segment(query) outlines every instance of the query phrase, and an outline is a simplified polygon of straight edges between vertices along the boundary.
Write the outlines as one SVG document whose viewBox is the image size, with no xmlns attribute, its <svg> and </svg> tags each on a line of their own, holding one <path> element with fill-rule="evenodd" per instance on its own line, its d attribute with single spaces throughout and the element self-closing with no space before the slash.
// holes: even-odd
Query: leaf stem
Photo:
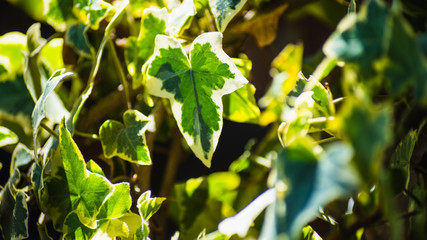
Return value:
<svg viewBox="0 0 427 240">
<path fill-rule="evenodd" d="M 40 126 L 44 129 L 50 134 L 56 138 L 59 139 L 59 135 L 53 130 L 43 122 L 42 123 L 41 121 Z"/>
<path fill-rule="evenodd" d="M 126 101 L 128 110 L 132 108 L 131 103 L 129 91 L 129 89 L 124 71 L 121 65 L 121 63 L 118 57 L 117 52 L 113 43 L 111 39 L 108 39 L 108 41 L 109 45 L 108 45 L 112 55 L 113 61 L 114 64 L 118 72 L 119 78 L 124 90 L 124 94 Z"/>
<path fill-rule="evenodd" d="M 311 124 L 318 124 L 323 123 L 334 120 L 334 117 L 316 117 L 318 118 L 313 118 L 308 120 L 308 123 Z"/>
<path fill-rule="evenodd" d="M 75 130 L 74 133 L 75 134 L 81 137 L 92 139 L 97 140 L 99 140 L 99 136 L 96 134 L 94 134 L 86 133 Z"/>
<path fill-rule="evenodd" d="M 335 137 L 331 137 L 323 139 L 322 139 L 316 142 L 319 144 L 327 143 L 337 140 L 337 138 Z"/>
</svg>

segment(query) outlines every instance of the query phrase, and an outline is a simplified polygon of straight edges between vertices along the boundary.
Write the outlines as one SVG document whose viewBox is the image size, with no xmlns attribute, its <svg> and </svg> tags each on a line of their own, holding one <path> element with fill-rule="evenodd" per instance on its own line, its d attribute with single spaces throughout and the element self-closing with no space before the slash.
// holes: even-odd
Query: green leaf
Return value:
<svg viewBox="0 0 427 240">
<path fill-rule="evenodd" d="M 100 23 L 107 15 L 113 8 L 110 4 L 102 0 L 76 0 L 74 3 L 73 11 L 79 20 L 84 24 L 89 26 L 93 29 L 98 29 Z"/>
<path fill-rule="evenodd" d="M 31 182 L 38 202 L 42 201 L 41 200 L 41 191 L 44 187 L 44 183 L 42 177 L 43 173 L 43 169 L 39 164 L 35 162 L 32 166 L 30 171 L 31 173 Z"/>
<path fill-rule="evenodd" d="M 331 201 L 345 197 L 357 191 L 360 182 L 358 177 L 351 165 L 351 160 L 353 156 L 353 151 L 351 147 L 343 143 L 336 143 L 329 146 L 324 153 L 320 154 L 318 158 L 307 158 L 300 155 L 300 149 L 296 149 L 292 146 L 286 148 L 278 155 L 278 172 L 276 184 L 277 198 L 274 204 L 275 214 L 267 214 L 265 218 L 274 218 L 275 224 L 269 228 L 265 224 L 271 224 L 271 219 L 264 221 L 264 230 L 261 236 L 288 237 L 291 239 L 296 239 L 300 236 L 302 228 L 318 214 L 319 209 Z M 311 149 L 307 149 L 306 156 L 310 155 L 314 156 Z M 274 231 L 273 233 L 267 231 Z"/>
<path fill-rule="evenodd" d="M 15 170 L 21 166 L 24 166 L 31 162 L 31 161 L 33 158 L 33 156 L 31 152 L 26 146 L 21 143 L 18 143 L 18 144 L 15 148 L 12 154 L 12 157 L 10 165 L 10 174 L 12 175 Z M 1 126 L 0 128 L 1 130 Z"/>
<path fill-rule="evenodd" d="M 401 141 L 395 150 L 395 151 L 392 156 L 391 161 L 391 167 L 394 168 L 403 170 L 405 177 L 406 182 L 405 187 L 408 188 L 410 177 L 409 179 L 410 173 L 410 162 L 418 137 L 419 131 L 415 130 L 412 130 Z"/>
<path fill-rule="evenodd" d="M 105 175 L 102 169 L 95 161 L 91 160 L 90 159 L 87 163 L 87 169 L 93 173 L 99 174 L 100 175 L 105 176 Z"/>
<path fill-rule="evenodd" d="M 123 221 L 119 219 L 110 219 L 108 220 L 101 220 L 100 222 L 100 226 L 97 232 L 93 237 L 95 239 L 107 239 L 105 238 L 115 239 L 116 237 L 125 238 L 129 236 L 129 228 L 127 224 Z"/>
<path fill-rule="evenodd" d="M 130 37 L 128 40 L 125 50 L 125 59 L 127 63 L 129 72 L 133 77 L 133 88 L 139 87 L 142 83 L 142 68 L 143 64 L 147 61 L 154 51 L 155 39 L 157 34 L 161 34 L 165 33 L 167 21 L 168 13 L 165 8 L 161 9 L 157 8 L 148 8 L 144 10 L 143 15 L 141 19 L 141 26 L 139 35 L 137 39 Z"/>
<path fill-rule="evenodd" d="M 44 90 L 42 96 L 37 100 L 36 104 L 32 113 L 32 126 L 34 130 L 33 134 L 33 138 L 35 146 L 34 148 L 37 149 L 37 139 L 38 129 L 42 120 L 46 117 L 45 115 L 46 109 L 45 105 L 49 97 L 61 81 L 69 77 L 74 73 L 70 72 L 65 72 L 64 74 L 65 69 L 60 69 L 53 73 L 47 82 Z M 60 114 L 65 112 L 56 110 Z M 58 116 L 60 117 L 65 117 L 63 116 Z M 56 115 L 56 120 L 58 117 Z M 68 114 L 65 116 L 66 118 Z"/>
<path fill-rule="evenodd" d="M 216 25 L 218 30 L 221 32 L 223 32 L 231 20 L 242 8 L 246 2 L 246 0 L 209 0 L 209 5 L 211 9 L 211 11 L 216 21 Z"/>
<path fill-rule="evenodd" d="M 89 172 L 86 168 L 85 162 L 77 146 L 71 137 L 71 135 L 65 127 L 65 123 L 64 119 L 61 123 L 59 130 L 60 144 L 60 149 L 70 193 L 70 197 L 72 209 L 76 210 L 77 215 L 80 221 L 86 226 L 92 228 L 96 227 L 96 218 L 106 197 L 112 190 L 112 186 L 106 178 L 97 174 Z"/>
<path fill-rule="evenodd" d="M 16 189 L 16 185 L 19 180 L 20 176 L 19 171 L 15 171 L 11 177 L 8 181 L 4 189 L 1 190 L 0 197 L 1 200 L 0 205 L 0 226 L 2 230 L 2 234 L 4 239 L 21 239 L 28 238 L 28 209 L 26 199 L 26 194 L 22 191 Z"/>
<path fill-rule="evenodd" d="M 344 138 L 350 142 L 355 150 L 355 162 L 359 172 L 364 179 L 366 183 L 368 183 L 377 178 L 382 160 L 383 152 L 389 144 L 392 136 L 392 113 L 391 109 L 388 105 L 378 106 L 374 106 L 369 104 L 365 104 L 355 99 L 349 99 L 343 107 L 343 110 L 340 114 L 340 118 L 337 118 L 335 127 L 341 126 L 341 130 Z"/>
<path fill-rule="evenodd" d="M 47 6 L 44 10 L 44 18 L 48 24 L 49 23 L 52 27 L 54 27 L 56 31 L 60 32 L 64 32 L 66 29 L 67 22 L 71 21 L 72 20 L 77 20 L 74 16 L 72 11 L 73 7 L 74 1 L 49 0 L 45 2 L 45 6 Z"/>
<path fill-rule="evenodd" d="M 40 97 L 42 90 L 42 83 L 44 75 L 42 73 L 39 56 L 40 52 L 36 50 L 40 47 L 45 44 L 46 40 L 42 38 L 40 30 L 41 24 L 39 23 L 33 23 L 27 31 L 27 46 L 28 52 L 24 53 L 25 58 L 25 62 L 24 77 L 25 83 L 34 101 L 35 101 Z"/>
<path fill-rule="evenodd" d="M 55 38 L 48 42 L 42 49 L 40 53 L 40 56 L 42 61 L 49 69 L 51 73 L 59 69 L 64 68 L 63 56 L 62 55 L 63 44 L 64 40 L 61 38 Z"/>
<path fill-rule="evenodd" d="M 139 215 L 131 212 L 128 212 L 118 219 L 126 223 L 129 229 L 129 236 L 122 239 L 129 240 L 138 239 L 137 234 L 138 231 L 140 231 L 142 223 L 141 218 Z"/>
<path fill-rule="evenodd" d="M 22 74 L 24 66 L 24 56 L 22 52 L 26 50 L 26 37 L 23 33 L 17 32 L 10 32 L 5 34 L 0 37 L 0 61 L 6 71 L 0 74 L 0 82 L 7 79 L 14 79 L 17 74 Z"/>
<path fill-rule="evenodd" d="M 0 147 L 6 146 L 7 145 L 14 144 L 18 142 L 18 138 L 16 134 L 7 128 L 2 126 L 0 126 Z"/>
<path fill-rule="evenodd" d="M 100 128 L 99 133 L 104 153 L 106 157 L 110 158 L 114 156 L 118 156 L 125 160 L 143 165 L 151 164 L 151 160 L 144 133 L 145 133 L 149 119 L 141 113 L 136 110 L 128 110 L 123 114 L 124 124 L 113 120 L 107 120 Z"/>
<path fill-rule="evenodd" d="M 69 240 L 77 239 L 88 240 L 92 238 L 96 231 L 96 229 L 92 229 L 82 224 L 79 219 L 78 215 L 75 210 L 74 212 L 73 210 L 66 218 L 64 222 L 63 228 L 62 230 L 64 234 L 64 239 L 71 239 Z"/>
<path fill-rule="evenodd" d="M 255 88 L 256 87 L 249 83 L 243 87 L 238 89 L 234 92 L 230 94 L 223 97 L 224 109 L 224 117 L 232 121 L 245 123 L 249 123 L 258 124 L 260 115 L 260 110 L 256 104 L 255 98 L 254 96 L 255 92 Z"/>
<path fill-rule="evenodd" d="M 160 209 L 162 202 L 166 200 L 166 198 L 160 197 L 156 197 L 152 198 L 151 195 L 151 191 L 149 190 L 140 195 L 140 196 L 137 201 L 137 205 L 139 212 L 140 215 L 143 222 L 148 222 L 152 215 L 154 214 Z"/>
<path fill-rule="evenodd" d="M 119 183 L 113 185 L 114 189 L 111 195 L 104 203 L 98 215 L 98 219 L 113 219 L 122 217 L 130 208 L 132 204 L 132 201 L 130 193 L 130 188 L 129 183 Z"/>
<path fill-rule="evenodd" d="M 154 54 L 149 61 L 147 85 L 150 94 L 167 98 L 171 101 L 172 111 L 180 129 L 188 144 L 195 154 L 206 166 L 210 168 L 213 153 L 217 145 L 222 126 L 222 114 L 223 110 L 221 97 L 232 92 L 245 85 L 247 81 L 223 50 L 221 42 L 222 34 L 215 31 L 215 33 L 205 33 L 197 37 L 191 45 L 189 57 L 187 57 L 183 48 L 176 39 L 160 35 L 156 36 L 156 45 Z"/>
<path fill-rule="evenodd" d="M 81 23 L 79 24 L 75 24 L 68 27 L 66 32 L 65 35 L 65 43 L 70 46 L 74 48 L 76 52 L 83 56 L 90 58 L 94 55 L 93 53 L 94 51 L 87 37 L 86 32 L 89 27 L 88 26 Z"/>
</svg>

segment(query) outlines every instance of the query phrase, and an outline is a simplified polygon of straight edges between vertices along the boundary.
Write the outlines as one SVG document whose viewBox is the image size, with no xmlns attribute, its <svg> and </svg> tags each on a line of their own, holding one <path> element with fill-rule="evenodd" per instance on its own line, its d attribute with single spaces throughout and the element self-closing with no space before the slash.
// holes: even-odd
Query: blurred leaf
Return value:
<svg viewBox="0 0 427 240">
<path fill-rule="evenodd" d="M 32 18 L 38 21 L 41 21 L 42 19 L 43 14 L 44 2 L 39 0 L 6 0 L 9 2 L 17 6 L 23 10 Z"/>
<path fill-rule="evenodd" d="M 85 57 L 91 58 L 94 54 L 93 53 L 93 48 L 89 42 L 87 38 L 86 32 L 88 28 L 88 26 L 81 23 L 79 24 L 75 24 L 68 27 L 66 32 L 65 35 L 65 43 L 70 46 L 74 48 L 76 52 Z"/>
<path fill-rule="evenodd" d="M 102 0 L 75 0 L 73 7 L 73 11 L 76 17 L 84 24 L 89 26 L 93 29 L 98 29 L 100 23 L 107 15 L 113 8 L 110 4 Z"/>
<path fill-rule="evenodd" d="M 308 225 L 302 229 L 302 238 L 301 236 L 300 240 L 322 240 L 322 238 L 314 231 L 312 227 Z"/>
<path fill-rule="evenodd" d="M 149 119 L 137 110 L 128 110 L 123 114 L 124 124 L 113 120 L 108 120 L 102 124 L 99 130 L 99 134 L 105 156 L 111 158 L 114 156 L 118 156 L 123 159 L 131 162 L 143 165 L 150 165 L 151 163 L 150 153 L 146 144 L 145 133 Z"/>
<path fill-rule="evenodd" d="M 25 60 L 24 77 L 25 83 L 34 101 L 36 101 L 40 96 L 42 92 L 42 83 L 44 75 L 41 68 L 39 55 L 40 53 L 37 49 L 45 44 L 46 40 L 42 38 L 40 30 L 41 24 L 39 23 L 35 23 L 29 27 L 27 31 L 27 46 L 28 52 L 24 52 Z"/>
<path fill-rule="evenodd" d="M 23 73 L 24 63 L 24 56 L 22 52 L 26 50 L 26 35 L 19 32 L 10 32 L 5 34 L 0 37 L 0 55 L 1 63 L 6 72 L 3 71 L 0 75 L 0 82 L 4 80 L 8 80 L 15 79 L 16 75 Z"/>
<path fill-rule="evenodd" d="M 33 156 L 31 152 L 26 146 L 21 143 L 18 143 L 13 152 L 12 155 L 10 166 L 10 175 L 12 175 L 15 170 L 21 166 L 24 166 L 31 162 L 33 158 Z M 1 131 L 1 126 L 0 129 Z M 1 136 L 1 132 L 0 134 Z"/>
<path fill-rule="evenodd" d="M 55 38 L 48 42 L 42 49 L 40 53 L 41 60 L 44 62 L 49 69 L 51 73 L 59 69 L 64 68 L 63 55 L 62 57 L 63 42 L 64 42 L 62 38 Z"/>
<path fill-rule="evenodd" d="M 65 119 L 61 123 L 59 130 L 60 142 L 60 149 L 69 188 L 71 204 L 72 209 L 76 211 L 78 218 L 84 225 L 92 228 L 96 227 L 96 217 L 98 214 L 105 199 L 113 189 L 113 187 L 105 177 L 89 172 L 86 168 L 85 162 L 78 148 L 71 137 L 71 135 L 65 127 Z"/>
<path fill-rule="evenodd" d="M 44 18 L 56 31 L 60 32 L 64 32 L 66 29 L 67 23 L 73 20 L 77 20 L 73 14 L 73 7 L 74 1 L 49 0 L 45 0 Z"/>
<path fill-rule="evenodd" d="M 290 4 L 286 3 L 267 13 L 256 15 L 248 20 L 239 22 L 240 23 L 233 26 L 229 30 L 229 32 L 234 34 L 245 33 L 252 35 L 256 40 L 260 48 L 264 47 L 268 45 L 272 44 L 276 37 L 278 29 L 279 19 Z"/>
<path fill-rule="evenodd" d="M 377 177 L 382 161 L 383 152 L 390 142 L 392 135 L 392 113 L 391 109 L 388 105 L 380 106 L 376 106 L 365 104 L 355 99 L 347 100 L 342 110 L 334 128 L 339 127 L 345 139 L 351 143 L 355 151 L 355 163 L 359 172 L 365 181 L 365 183 L 371 183 L 371 181 Z"/>
<path fill-rule="evenodd" d="M 172 107 L 172 111 L 181 132 L 193 152 L 206 166 L 210 168 L 212 155 L 216 148 L 222 128 L 222 96 L 230 93 L 245 85 L 247 81 L 240 72 L 232 61 L 222 49 L 222 34 L 217 32 L 200 34 L 193 42 L 188 57 L 180 43 L 176 39 L 162 35 L 157 36 L 154 54 L 148 62 L 148 70 L 147 87 L 150 94 L 169 99 Z"/>
<path fill-rule="evenodd" d="M 209 0 L 209 5 L 212 13 L 215 19 L 216 24 L 217 28 L 220 32 L 224 32 L 228 24 L 231 20 L 242 8 L 245 4 L 247 0 Z"/>
<path fill-rule="evenodd" d="M 260 111 L 256 103 L 254 95 L 255 93 L 255 86 L 250 83 L 248 84 L 232 93 L 223 97 L 224 111 L 224 117 L 232 121 L 246 123 L 244 122 L 256 124 L 259 123 Z"/>
<path fill-rule="evenodd" d="M 17 143 L 19 140 L 16 134 L 7 128 L 2 126 L 0 126 L 0 147 L 2 147 L 8 145 Z"/>
<path fill-rule="evenodd" d="M 293 145 L 286 148 L 278 155 L 278 172 L 276 185 L 277 193 L 277 199 L 275 205 L 275 215 L 266 215 L 266 219 L 274 216 L 275 228 L 264 227 L 263 236 L 269 235 L 275 237 L 288 237 L 291 239 L 296 239 L 300 236 L 302 228 L 318 214 L 319 208 L 332 201 L 346 196 L 355 192 L 358 188 L 359 179 L 350 164 L 353 154 L 351 147 L 342 143 L 336 143 L 328 147 L 318 158 L 314 157 L 307 158 L 300 155 L 301 148 L 295 149 Z M 304 155 L 308 156 L 310 155 L 314 156 L 311 149 L 307 149 Z M 273 220 L 265 220 L 264 224 L 268 223 Z"/>
<path fill-rule="evenodd" d="M 395 150 L 395 151 L 392 156 L 391 161 L 391 166 L 392 168 L 401 169 L 405 175 L 405 187 L 408 188 L 410 177 L 409 179 L 410 173 L 410 162 L 418 137 L 419 131 L 415 130 L 411 130 L 399 144 Z"/>
</svg>

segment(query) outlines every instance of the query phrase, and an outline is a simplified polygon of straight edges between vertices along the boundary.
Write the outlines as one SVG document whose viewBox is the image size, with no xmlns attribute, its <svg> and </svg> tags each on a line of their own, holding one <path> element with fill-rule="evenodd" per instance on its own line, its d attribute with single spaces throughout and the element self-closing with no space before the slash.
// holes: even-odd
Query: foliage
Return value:
<svg viewBox="0 0 427 240">
<path fill-rule="evenodd" d="M 44 39 L 40 23 L 34 23 L 25 33 L 11 32 L 0 36 L 0 148 L 10 153 L 10 159 L 2 159 L 0 173 L 4 178 L 0 194 L 0 229 L 4 239 L 214 239 L 421 239 L 427 236 L 426 152 L 427 74 L 427 7 L 422 1 L 380 0 L 351 1 L 187 0 L 118 0 L 30 1 L 10 0 L 37 21 L 49 24 L 56 32 Z M 222 134 L 229 120 L 248 130 L 255 126 L 266 134 L 261 138 L 249 140 L 245 149 L 236 149 L 241 156 L 234 160 L 228 152 L 225 160 L 216 153 L 230 128 Z M 329 37 L 310 53 L 310 43 L 321 40 L 304 28 L 292 27 L 310 19 L 327 27 Z M 260 83 L 257 74 L 262 64 L 250 50 L 274 53 L 267 69 L 272 81 Z M 191 176 L 175 180 L 183 170 L 182 166 L 189 166 Z M 311 37 L 301 42 L 285 40 L 284 35 L 300 38 L 305 34 Z M 176 233 L 170 237 L 167 222 L 175 221 Z M 215 169 L 201 175 L 196 169 L 204 167 Z M 259 96 L 255 91 L 269 85 Z M 192 161 L 193 156 L 201 161 Z"/>
</svg>

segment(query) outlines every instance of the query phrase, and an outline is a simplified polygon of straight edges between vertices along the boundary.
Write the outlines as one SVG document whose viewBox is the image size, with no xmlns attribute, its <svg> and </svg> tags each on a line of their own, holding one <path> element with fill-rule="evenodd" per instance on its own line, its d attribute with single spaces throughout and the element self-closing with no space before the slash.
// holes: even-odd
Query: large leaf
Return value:
<svg viewBox="0 0 427 240">
<path fill-rule="evenodd" d="M 113 8 L 110 4 L 102 0 L 75 0 L 73 10 L 78 19 L 84 24 L 89 26 L 94 29 L 98 29 L 100 23 L 107 15 Z"/>
<path fill-rule="evenodd" d="M 145 132 L 148 126 L 149 118 L 136 110 L 128 110 L 123 114 L 124 124 L 111 120 L 107 120 L 100 128 L 99 133 L 103 149 L 105 156 L 110 158 L 114 156 L 118 156 L 125 160 L 143 165 L 151 164 L 151 160 L 148 148 L 146 144 L 145 136 Z"/>
<path fill-rule="evenodd" d="M 63 164 L 69 188 L 71 204 L 72 209 L 76 210 L 77 216 L 81 223 L 90 228 L 96 227 L 96 218 L 106 197 L 114 189 L 106 178 L 97 174 L 87 171 L 85 162 L 77 146 L 71 137 L 71 135 L 65 127 L 65 120 L 63 120 L 60 125 L 59 134 L 60 139 L 59 139 L 61 155 L 63 160 Z"/>
<path fill-rule="evenodd" d="M 16 134 L 7 128 L 2 126 L 0 126 L 0 147 L 2 147 L 10 144 L 14 144 L 18 142 L 18 138 Z"/>
<path fill-rule="evenodd" d="M 221 42 L 222 34 L 216 32 L 212 33 L 205 33 L 197 37 L 191 46 L 189 59 L 182 46 L 176 39 L 160 35 L 156 36 L 156 45 L 154 55 L 150 58 L 148 72 L 147 86 L 150 94 L 167 98 L 171 101 L 172 111 L 180 129 L 188 144 L 195 154 L 206 166 L 210 167 L 213 153 L 217 145 L 222 128 L 222 115 L 223 109 L 221 97 L 234 91 L 243 86 L 247 81 L 223 50 Z"/>
<path fill-rule="evenodd" d="M 246 2 L 246 0 L 209 0 L 209 5 L 211 9 L 212 13 L 215 18 L 217 27 L 220 32 L 223 32 L 226 28 L 228 24 L 231 20 L 242 8 Z"/>
</svg>

